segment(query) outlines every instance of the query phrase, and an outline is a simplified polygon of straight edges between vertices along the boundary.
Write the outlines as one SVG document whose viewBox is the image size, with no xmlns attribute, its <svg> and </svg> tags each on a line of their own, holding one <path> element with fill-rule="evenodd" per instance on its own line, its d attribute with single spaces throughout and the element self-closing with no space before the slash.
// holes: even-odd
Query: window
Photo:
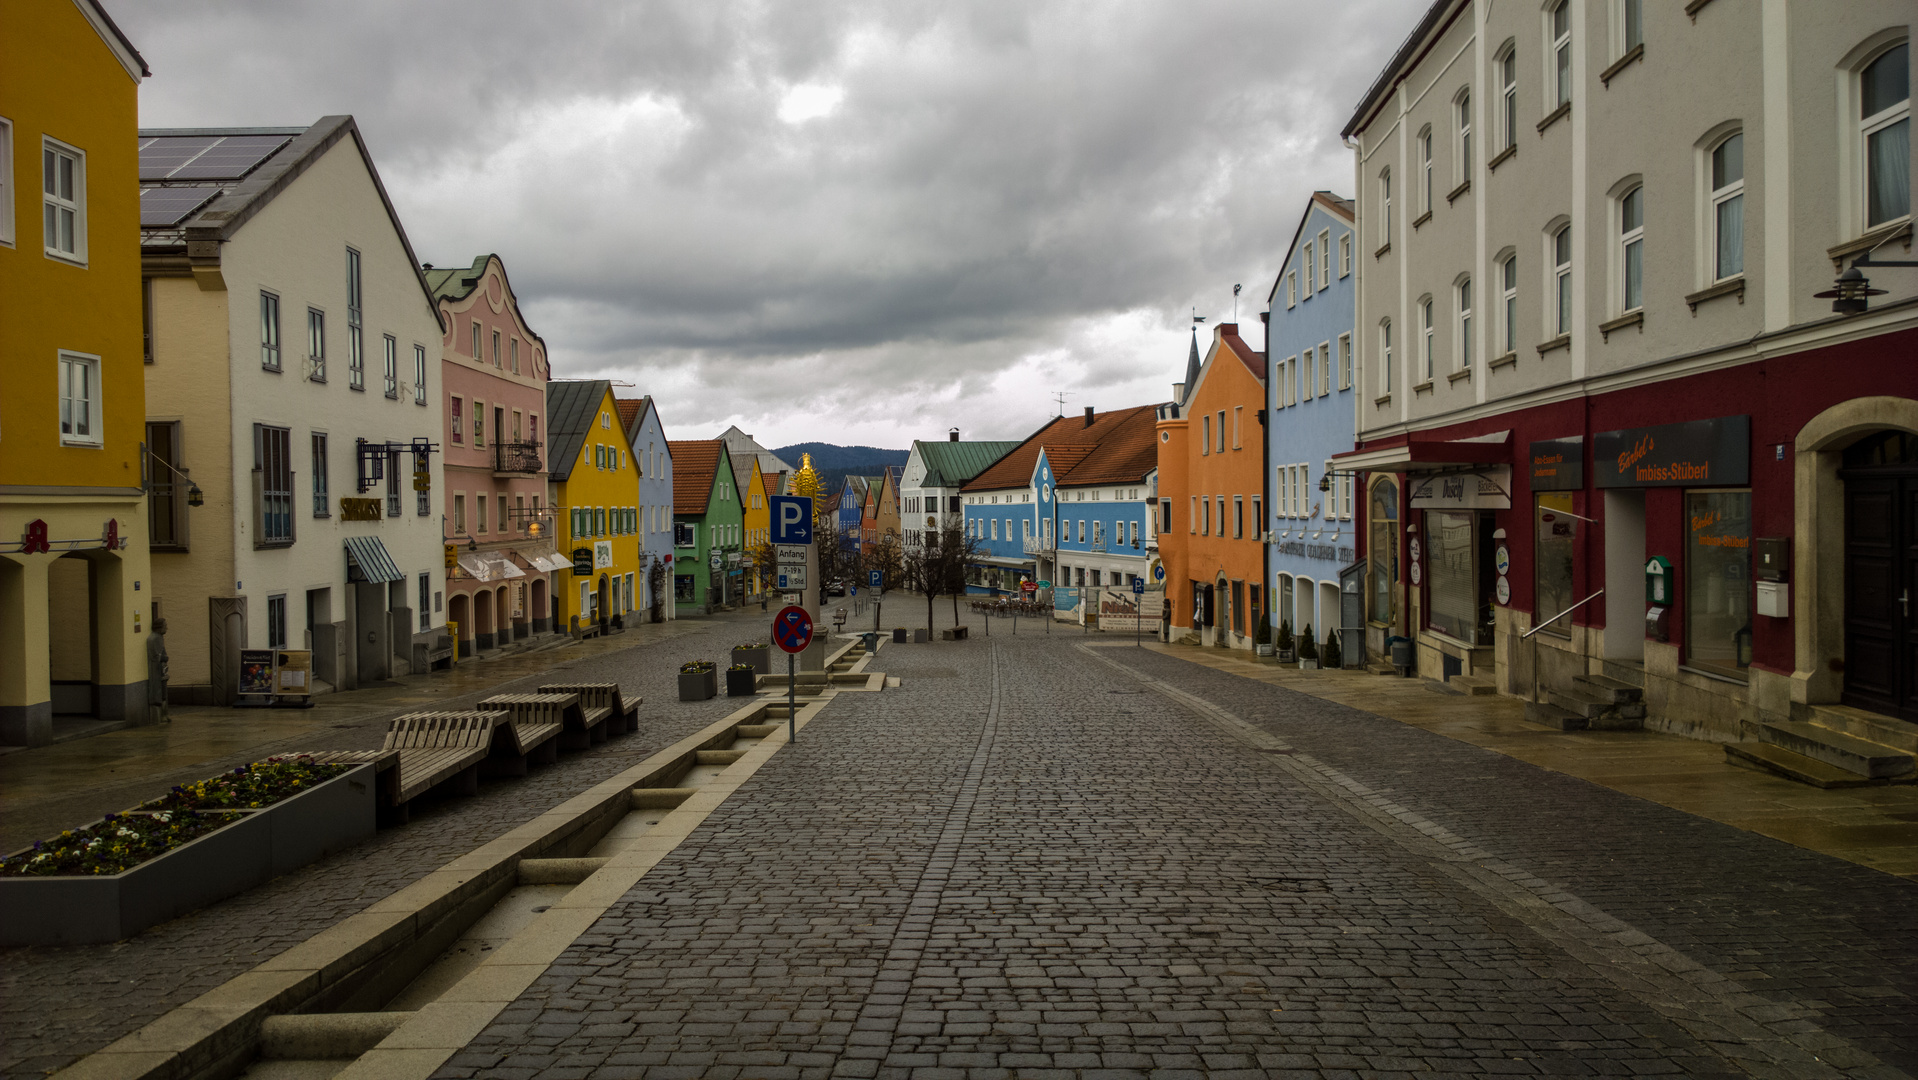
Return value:
<svg viewBox="0 0 1918 1080">
<path fill-rule="evenodd" d="M 1433 153 L 1431 128 L 1427 127 L 1421 130 L 1418 136 L 1421 190 L 1419 209 L 1424 213 L 1430 213 L 1433 208 Z"/>
<path fill-rule="evenodd" d="M 347 274 L 349 387 L 356 390 L 364 390 L 363 321 L 361 286 L 361 264 L 360 253 L 349 247 L 347 251 Z"/>
<path fill-rule="evenodd" d="M 1686 491 L 1684 519 L 1688 525 L 1684 576 L 1688 609 L 1685 613 L 1686 665 L 1734 678 L 1745 679 L 1749 667 L 1752 616 L 1750 602 L 1750 491 Z"/>
<path fill-rule="evenodd" d="M 1200 514 L 1198 507 L 1198 500 L 1195 495 L 1189 498 L 1189 507 L 1188 532 L 1196 532 Z"/>
<path fill-rule="evenodd" d="M 510 359 L 511 371 L 516 374 L 520 373 L 519 352 L 519 339 L 516 337 L 510 341 Z"/>
<path fill-rule="evenodd" d="M 1480 566 L 1474 556 L 1476 513 L 1428 510 L 1424 514 L 1423 534 L 1427 551 L 1425 558 L 1429 603 L 1426 620 L 1431 628 L 1467 644 L 1478 644 L 1481 611 L 1479 588 Z"/>
<path fill-rule="evenodd" d="M 58 355 L 60 399 L 60 432 L 62 445 L 101 446 L 103 442 L 102 407 L 100 379 L 100 359 L 96 356 L 62 351 Z"/>
<path fill-rule="evenodd" d="M 1225 442 L 1226 438 L 1225 411 L 1222 409 L 1217 412 L 1216 440 L 1216 450 L 1221 453 L 1226 449 Z"/>
<path fill-rule="evenodd" d="M 1570 225 L 1564 225 L 1553 235 L 1551 243 L 1554 263 L 1555 301 L 1554 333 L 1558 335 L 1570 334 L 1572 307 L 1572 246 Z"/>
<path fill-rule="evenodd" d="M 1616 15 L 1617 22 L 1614 29 L 1618 39 L 1617 57 L 1622 58 L 1633 49 L 1641 45 L 1643 40 L 1642 19 L 1642 0 L 1617 0 Z"/>
<path fill-rule="evenodd" d="M 1353 375 L 1353 363 L 1351 335 L 1348 333 L 1339 335 L 1338 342 L 1338 388 L 1342 390 L 1351 388 Z"/>
<path fill-rule="evenodd" d="M 424 406 L 427 402 L 427 354 L 424 346 L 416 344 L 413 348 L 413 365 L 414 369 L 413 392 L 415 404 Z"/>
<path fill-rule="evenodd" d="M 386 454 L 385 472 L 386 494 L 386 512 L 389 517 L 401 516 L 401 508 L 399 453 L 394 452 Z"/>
<path fill-rule="evenodd" d="M 427 572 L 421 572 L 418 576 L 418 598 L 419 630 L 424 631 L 430 628 L 431 575 Z"/>
<path fill-rule="evenodd" d="M 1201 454 L 1206 455 L 1210 453 L 1212 420 L 1210 414 L 1202 415 L 1202 429 Z"/>
<path fill-rule="evenodd" d="M 1572 515 L 1573 499 L 1571 493 L 1555 492 L 1536 494 L 1535 529 L 1535 606 L 1533 626 L 1564 611 L 1574 602 L 1573 587 L 1577 518 Z M 1572 636 L 1570 619 L 1561 619 L 1543 631 L 1564 638 Z"/>
<path fill-rule="evenodd" d="M 1643 277 L 1643 188 L 1639 186 L 1633 188 L 1619 199 L 1619 219 L 1620 312 L 1627 312 L 1642 309 Z"/>
<path fill-rule="evenodd" d="M 464 430 L 463 399 L 455 395 L 451 400 L 451 422 L 450 427 L 452 443 L 459 444 L 464 442 Z"/>
<path fill-rule="evenodd" d="M 1460 184 L 1472 178 L 1472 125 L 1470 91 L 1466 90 L 1460 94 L 1454 104 L 1455 126 L 1455 148 L 1458 156 L 1457 179 Z"/>
<path fill-rule="evenodd" d="M 1288 271 L 1286 276 L 1287 296 L 1287 306 L 1290 308 L 1296 306 L 1298 295 L 1297 271 Z"/>
<path fill-rule="evenodd" d="M 1339 247 L 1339 275 L 1342 279 L 1351 272 L 1352 265 L 1351 252 L 1351 236 L 1348 232 L 1340 236 Z"/>
<path fill-rule="evenodd" d="M 314 432 L 310 435 L 311 449 L 313 513 L 314 518 L 326 518 L 330 516 L 330 505 L 328 451 L 328 437 L 326 433 Z"/>
<path fill-rule="evenodd" d="M 1471 279 L 1467 277 L 1457 283 L 1455 290 L 1458 315 L 1455 360 L 1455 370 L 1464 370 L 1471 367 L 1472 345 L 1473 290 Z"/>
<path fill-rule="evenodd" d="M 1433 300 L 1427 296 L 1419 304 L 1421 327 L 1420 372 L 1423 380 L 1428 382 L 1433 378 L 1435 337 Z"/>
<path fill-rule="evenodd" d="M 416 516 L 425 517 L 431 514 L 430 452 L 417 450 L 413 452 L 414 485 L 416 498 Z"/>
<path fill-rule="evenodd" d="M 1234 513 L 1232 534 L 1234 538 L 1244 538 L 1244 501 L 1243 496 L 1234 495 L 1233 500 L 1233 509 Z"/>
<path fill-rule="evenodd" d="M 1867 229 L 1910 214 L 1910 133 L 1909 42 L 1890 48 L 1870 63 L 1860 75 L 1861 120 L 1859 129 L 1864 153 L 1865 204 Z"/>
<path fill-rule="evenodd" d="M 1572 90 L 1571 53 L 1571 25 L 1569 0 L 1561 0 L 1551 10 L 1549 18 L 1551 43 L 1552 92 L 1553 96 L 1549 104 L 1553 109 L 1570 103 Z"/>
<path fill-rule="evenodd" d="M 181 422 L 149 422 L 145 424 L 147 452 L 150 456 L 149 517 L 149 543 L 152 550 L 187 551 L 186 487 L 179 470 L 182 461 Z"/>
<path fill-rule="evenodd" d="M 290 429 L 255 424 L 254 429 L 255 457 L 254 473 L 256 546 L 289 545 L 294 541 L 292 506 L 294 476 L 291 466 Z"/>
<path fill-rule="evenodd" d="M 497 368 L 501 367 L 502 354 L 501 353 L 501 334 L 497 329 L 491 332 L 492 358 L 492 364 Z"/>
<path fill-rule="evenodd" d="M 283 649 L 287 646 L 286 633 L 286 598 L 284 594 L 268 596 L 266 614 L 268 645 L 269 649 Z"/>
<path fill-rule="evenodd" d="M 1367 577 L 1369 587 L 1368 620 L 1375 624 L 1393 624 L 1397 619 L 1397 587 L 1400 579 L 1399 556 L 1399 491 L 1395 480 L 1381 478 L 1372 485 L 1370 509 L 1367 518 L 1369 534 Z"/>
<path fill-rule="evenodd" d="M 1233 410 L 1232 437 L 1232 445 L 1235 450 L 1242 447 L 1242 432 L 1243 406 L 1235 406 Z M 1095 491 L 1095 498 L 1099 494 Z"/>
<path fill-rule="evenodd" d="M 473 443 L 474 447 L 483 447 L 485 443 L 485 432 L 484 419 L 485 409 L 484 402 L 475 400 L 473 404 L 473 417 L 472 421 Z"/>
<path fill-rule="evenodd" d="M 386 398 L 398 400 L 397 340 L 391 335 L 385 335 L 383 338 L 384 390 Z"/>
<path fill-rule="evenodd" d="M 1318 250 L 1319 254 L 1318 283 L 1321 289 L 1329 286 L 1330 278 L 1330 235 L 1329 230 L 1321 230 L 1319 237 Z"/>
<path fill-rule="evenodd" d="M 1380 381 L 1381 393 L 1389 395 L 1393 390 L 1393 353 L 1392 324 L 1390 318 L 1381 320 L 1380 331 L 1381 377 Z"/>
<path fill-rule="evenodd" d="M 326 382 L 325 319 L 324 312 L 309 307 L 307 323 L 308 341 L 309 376 L 314 382 Z"/>
<path fill-rule="evenodd" d="M 1207 496 L 1199 499 L 1201 535 L 1211 535 L 1211 501 Z"/>
<path fill-rule="evenodd" d="M 1721 281 L 1741 274 L 1743 270 L 1743 222 L 1742 201 L 1744 186 L 1742 133 L 1736 133 L 1722 141 L 1711 151 L 1711 210 L 1713 281 Z"/>
<path fill-rule="evenodd" d="M 1499 330 L 1499 345 L 1502 354 L 1515 353 L 1517 346 L 1516 323 L 1517 278 L 1516 254 L 1508 254 L 1497 262 L 1500 297 L 1502 301 L 1502 320 Z"/>
<path fill-rule="evenodd" d="M 1498 76 L 1500 92 L 1499 114 L 1501 150 L 1516 147 L 1518 130 L 1516 63 L 1516 48 L 1509 44 L 1498 62 Z"/>
<path fill-rule="evenodd" d="M 482 333 L 481 324 L 477 321 L 472 321 L 470 328 L 470 354 L 477 363 L 482 359 L 482 351 L 481 347 Z"/>
<path fill-rule="evenodd" d="M 86 257 L 85 155 L 82 151 L 49 138 L 43 138 L 43 234 L 46 253 L 59 259 L 82 262 Z"/>
<path fill-rule="evenodd" d="M 1314 293 L 1314 280 L 1315 244 L 1309 241 L 1303 245 L 1301 256 L 1301 265 L 1304 276 L 1303 295 L 1308 298 Z"/>
<path fill-rule="evenodd" d="M 1390 169 L 1388 168 L 1380 172 L 1379 183 L 1381 213 L 1380 217 L 1382 242 L 1380 246 L 1389 246 L 1393 228 L 1392 217 L 1392 194 Z"/>
<path fill-rule="evenodd" d="M 260 319 L 261 363 L 264 370 L 281 371 L 280 324 L 279 298 L 271 293 L 263 291 L 260 295 Z"/>
<path fill-rule="evenodd" d="M 1330 392 L 1330 378 L 1331 350 L 1329 342 L 1320 344 L 1318 349 L 1319 363 L 1319 369 L 1317 381 L 1317 390 L 1318 396 L 1324 396 Z"/>
</svg>

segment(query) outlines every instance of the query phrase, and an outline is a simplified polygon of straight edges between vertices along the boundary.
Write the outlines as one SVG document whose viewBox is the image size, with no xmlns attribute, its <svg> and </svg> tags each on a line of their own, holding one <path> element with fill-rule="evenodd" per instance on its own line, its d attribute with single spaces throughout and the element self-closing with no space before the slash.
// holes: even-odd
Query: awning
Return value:
<svg viewBox="0 0 1918 1080">
<path fill-rule="evenodd" d="M 1487 435 L 1455 440 L 1434 439 L 1415 435 L 1400 443 L 1333 455 L 1334 467 L 1340 471 L 1359 472 L 1418 472 L 1454 467 L 1513 463 L 1510 430 Z"/>
<path fill-rule="evenodd" d="M 344 541 L 348 559 L 349 579 L 371 583 L 382 583 L 405 580 L 405 576 L 398 568 L 379 537 L 375 536 L 345 537 Z M 356 570 L 359 577 L 352 577 Z"/>
<path fill-rule="evenodd" d="M 462 553 L 458 559 L 459 565 L 474 579 L 484 582 L 524 577 L 524 571 L 510 561 L 504 553 L 496 551 Z"/>
<path fill-rule="evenodd" d="M 519 549 L 514 552 L 530 566 L 540 572 L 547 572 L 569 568 L 572 560 L 562 556 L 552 547 L 536 549 Z"/>
</svg>

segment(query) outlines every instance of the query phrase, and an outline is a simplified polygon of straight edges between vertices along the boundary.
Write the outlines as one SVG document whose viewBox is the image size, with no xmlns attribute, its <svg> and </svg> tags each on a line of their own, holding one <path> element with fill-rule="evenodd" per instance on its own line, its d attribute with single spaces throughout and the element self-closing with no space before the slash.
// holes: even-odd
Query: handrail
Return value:
<svg viewBox="0 0 1918 1080">
<path fill-rule="evenodd" d="M 1601 589 L 1550 618 L 1546 620 L 1522 635 L 1520 640 L 1528 640 L 1534 635 L 1552 623 L 1576 610 L 1597 597 L 1604 594 L 1605 590 Z"/>
</svg>

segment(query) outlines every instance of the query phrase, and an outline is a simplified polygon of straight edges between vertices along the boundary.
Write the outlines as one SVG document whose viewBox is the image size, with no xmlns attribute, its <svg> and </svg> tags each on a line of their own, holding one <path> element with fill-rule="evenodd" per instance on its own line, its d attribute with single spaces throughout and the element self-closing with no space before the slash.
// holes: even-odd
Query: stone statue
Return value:
<svg viewBox="0 0 1918 1080">
<path fill-rule="evenodd" d="M 164 639 L 167 629 L 166 619 L 154 619 L 147 641 L 149 721 L 155 723 L 170 721 L 167 703 L 167 686 L 170 676 L 169 656 Z"/>
</svg>

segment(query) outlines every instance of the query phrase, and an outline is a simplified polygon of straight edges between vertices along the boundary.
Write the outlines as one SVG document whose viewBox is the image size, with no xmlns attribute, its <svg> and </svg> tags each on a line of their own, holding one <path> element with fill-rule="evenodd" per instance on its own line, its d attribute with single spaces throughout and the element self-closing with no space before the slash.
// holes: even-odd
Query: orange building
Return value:
<svg viewBox="0 0 1918 1080">
<path fill-rule="evenodd" d="M 1265 400 L 1266 357 L 1239 338 L 1236 323 L 1218 324 L 1206 356 L 1200 363 L 1195 335 L 1186 380 L 1175 394 L 1178 403 L 1161 407 L 1157 424 L 1160 509 L 1160 544 L 1170 609 L 1171 640 L 1249 649 L 1268 601 L 1263 594 L 1263 428 L 1259 416 Z"/>
</svg>

